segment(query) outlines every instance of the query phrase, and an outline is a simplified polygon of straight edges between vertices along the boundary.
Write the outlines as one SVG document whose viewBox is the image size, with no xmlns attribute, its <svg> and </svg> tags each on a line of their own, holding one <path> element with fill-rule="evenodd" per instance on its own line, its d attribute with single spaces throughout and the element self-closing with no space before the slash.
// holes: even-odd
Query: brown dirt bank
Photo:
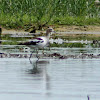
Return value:
<svg viewBox="0 0 100 100">
<path fill-rule="evenodd" d="M 79 33 L 78 34 L 84 33 L 82 34 L 87 33 L 91 33 L 89 34 L 93 33 L 91 34 L 100 33 L 100 26 L 74 26 L 60 25 L 51 25 L 51 27 L 53 27 L 56 32 L 63 32 L 61 33 L 66 32 L 66 35 L 68 33 L 69 34 L 73 34 L 71 33 L 75 34 Z M 29 33 L 23 30 L 25 29 L 20 30 L 14 29 L 8 29 L 2 28 L 2 34 L 8 34 L 21 33 Z M 45 31 L 45 27 L 43 32 L 42 30 L 43 33 Z M 38 32 L 38 31 L 37 30 L 37 32 Z M 63 34 L 62 33 L 62 35 L 63 35 Z"/>
<path fill-rule="evenodd" d="M 70 26 L 63 25 L 59 26 L 55 27 L 55 28 L 57 31 L 66 32 L 100 32 L 100 26 Z"/>
</svg>

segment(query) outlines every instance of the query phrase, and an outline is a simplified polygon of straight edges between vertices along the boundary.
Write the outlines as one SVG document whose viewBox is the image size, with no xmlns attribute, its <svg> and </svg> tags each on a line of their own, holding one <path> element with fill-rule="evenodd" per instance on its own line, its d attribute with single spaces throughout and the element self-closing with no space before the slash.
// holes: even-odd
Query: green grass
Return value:
<svg viewBox="0 0 100 100">
<path fill-rule="evenodd" d="M 73 48 L 74 47 L 78 48 L 82 48 L 86 46 L 87 45 L 92 45 L 90 46 L 95 48 L 96 47 L 100 47 L 99 44 L 98 42 L 98 44 L 88 43 L 89 44 L 81 43 L 65 43 L 65 42 L 61 44 L 55 43 L 55 42 L 52 44 L 50 44 L 50 47 L 68 47 Z M 100 40 L 100 36 L 98 34 L 97 36 L 91 35 L 83 35 L 85 36 L 81 35 L 70 36 L 72 35 L 68 36 L 65 38 L 66 37 L 62 37 L 62 39 L 71 41 L 72 40 L 85 40 L 83 41 L 88 40 L 93 41 L 94 40 L 98 40 L 99 41 Z M 3 35 L 2 38 L 2 40 L 9 40 L 7 41 L 2 42 L 2 45 L 17 45 L 20 43 L 17 41 L 27 41 L 25 40 L 30 38 L 20 37 L 16 37 L 14 38 L 9 36 L 11 35 Z"/>
<path fill-rule="evenodd" d="M 78 26 L 85 25 L 100 25 L 100 7 L 95 6 L 95 0 L 0 0 L 0 25 L 7 28 L 25 29 L 32 27 L 35 27 L 36 29 L 40 29 L 42 26 L 55 24 L 56 25 L 80 25 Z M 77 36 L 60 37 L 67 40 L 93 40 L 94 38 L 98 40 L 100 40 L 100 38 L 98 37 L 91 36 L 85 35 L 75 35 Z M 2 42 L 2 44 L 17 44 L 17 41 L 22 41 L 26 39 L 27 38 L 11 38 L 8 36 L 3 36 L 2 39 L 5 40 L 10 40 L 13 42 Z M 66 44 L 68 43 L 60 45 L 63 47 L 63 46 L 68 47 L 66 46 L 74 47 L 74 46 L 78 47 L 83 47 L 83 44 Z M 61 46 L 59 45 L 57 44 L 57 46 Z M 54 46 L 55 44 L 51 45 Z"/>
<path fill-rule="evenodd" d="M 49 46 L 54 47 L 68 47 L 72 48 L 73 47 L 77 47 L 78 49 L 78 47 L 82 48 L 85 47 L 86 44 L 78 43 L 64 43 L 60 44 L 54 43 Z"/>
<path fill-rule="evenodd" d="M 49 24 L 55 24 L 72 25 L 100 25 L 100 16 L 99 18 L 100 12 L 100 8 L 96 6 L 95 5 L 94 0 L 1 0 L 0 3 L 0 24 L 5 27 L 12 28 L 26 28 L 32 26 L 39 27 L 41 24 L 41 26 Z"/>
<path fill-rule="evenodd" d="M 53 39 L 57 39 L 60 38 L 64 40 L 64 41 L 68 40 L 69 41 L 80 40 L 78 41 L 84 40 L 85 41 L 86 40 L 91 41 L 96 40 L 100 41 L 100 35 L 98 34 L 77 34 L 71 35 L 73 34 L 69 34 L 65 36 L 61 35 L 63 36 L 59 36 L 55 35 L 51 37 L 53 37 Z M 2 35 L 1 39 L 2 37 L 2 40 L 8 40 L 4 42 L 2 42 L 3 46 L 4 44 L 7 45 L 16 45 L 19 43 L 16 41 L 26 41 L 28 39 L 32 39 L 28 37 L 10 37 L 10 35 Z M 55 46 L 55 45 L 59 47 L 59 46 L 64 47 L 70 46 L 71 45 L 72 47 L 77 46 L 75 47 L 80 46 L 80 47 L 84 44 L 78 43 L 80 44 L 76 43 L 77 44 L 72 43 L 74 44 L 70 43 L 72 44 L 68 43 L 64 43 L 60 45 L 61 44 L 57 44 L 55 43 L 51 46 Z"/>
<path fill-rule="evenodd" d="M 2 41 L 2 45 L 17 45 L 19 43 L 16 41 L 25 41 L 26 39 L 27 38 L 19 37 L 10 37 L 10 35 L 3 35 L 2 38 L 2 40 L 8 40 L 3 42 Z"/>
<path fill-rule="evenodd" d="M 65 16 L 63 17 L 62 15 L 61 17 L 57 17 L 53 18 L 52 22 L 53 24 L 64 25 L 76 25 L 80 26 L 87 25 L 100 25 L 100 18 L 99 17 L 91 18 L 87 17 L 89 18 L 87 18 L 83 16 L 74 17 L 72 16 Z"/>
<path fill-rule="evenodd" d="M 59 35 L 57 36 L 52 37 L 55 39 L 60 38 L 66 41 L 66 40 L 70 41 L 79 40 L 85 40 L 83 41 L 88 40 L 89 41 L 96 40 L 100 41 L 100 35 L 98 34 L 67 34 L 66 36 L 62 36 L 64 35 L 60 36 Z"/>
</svg>

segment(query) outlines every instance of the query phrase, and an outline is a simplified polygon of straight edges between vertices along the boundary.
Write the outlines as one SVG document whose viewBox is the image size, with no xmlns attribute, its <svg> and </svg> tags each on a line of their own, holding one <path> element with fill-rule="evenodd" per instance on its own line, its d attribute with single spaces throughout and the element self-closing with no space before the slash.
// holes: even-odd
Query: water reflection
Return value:
<svg viewBox="0 0 100 100">
<path fill-rule="evenodd" d="M 49 61 L 42 60 L 36 59 L 38 60 L 34 60 L 33 63 L 30 59 L 31 66 L 32 64 L 32 69 L 30 70 L 30 74 L 39 74 L 45 72 L 46 74 L 46 65 L 49 64 Z"/>
<path fill-rule="evenodd" d="M 42 81 L 43 87 L 42 85 L 44 92 L 45 90 L 44 94 L 47 95 L 48 94 L 47 91 L 48 90 L 50 89 L 50 78 L 47 71 L 47 66 L 49 63 L 49 61 L 43 60 L 34 60 L 33 62 L 31 61 L 32 68 L 28 70 L 28 74 L 34 75 L 32 76 L 36 78 L 34 79 L 42 80 Z"/>
<path fill-rule="evenodd" d="M 57 59 L 39 59 L 41 60 L 32 59 L 32 64 L 29 63 L 29 59 L 24 58 L 18 59 L 20 58 L 8 58 L 10 59 L 2 58 L 4 59 L 0 59 L 0 65 L 1 63 L 0 70 L 0 99 L 3 100 L 16 100 L 21 98 L 21 100 L 46 100 L 88 100 L 89 96 L 91 100 L 99 100 L 100 96 L 100 92 L 99 94 L 100 88 L 100 79 L 99 81 L 100 75 L 100 59 L 65 59 L 61 60 Z M 17 99 L 15 98 L 16 96 L 17 98 Z"/>
<path fill-rule="evenodd" d="M 30 60 L 30 64 L 31 63 L 33 67 L 30 71 L 30 74 L 36 74 L 40 73 L 40 70 L 37 66 L 38 60 L 36 60 L 36 61 L 32 63 Z"/>
</svg>

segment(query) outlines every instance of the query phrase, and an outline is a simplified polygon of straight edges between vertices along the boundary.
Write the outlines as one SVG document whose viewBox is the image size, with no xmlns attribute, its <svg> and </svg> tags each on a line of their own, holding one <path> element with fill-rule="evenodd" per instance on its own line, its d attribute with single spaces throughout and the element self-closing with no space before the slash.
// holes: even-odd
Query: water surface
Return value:
<svg viewBox="0 0 100 100">
<path fill-rule="evenodd" d="M 44 58 L 37 60 L 37 58 L 31 58 L 31 64 L 28 58 L 0 58 L 0 99 L 3 100 L 87 100 L 87 94 L 90 98 L 90 100 L 99 100 L 100 98 L 100 59 L 94 59 L 96 58 L 90 59 L 74 59 L 70 58 L 68 59 L 64 59 Z M 89 54 L 91 53 L 95 55 L 96 53 L 96 55 L 100 53 L 100 49 L 98 48 L 51 48 L 51 51 L 45 51 L 48 53 L 52 52 L 56 52 L 62 54 L 72 54 L 77 55 L 75 54 L 85 53 Z M 11 53 L 30 53 L 28 52 L 20 52 L 19 49 L 14 49 L 16 48 L 10 47 L 8 50 L 8 47 L 3 47 L 0 51 L 0 52 Z"/>
<path fill-rule="evenodd" d="M 0 99 L 5 100 L 50 100 L 87 100 L 87 95 L 89 95 L 91 99 L 92 100 L 99 100 L 100 96 L 100 60 L 96 59 L 66 59 L 62 60 L 56 59 L 40 59 L 36 64 L 36 59 L 31 59 L 33 63 L 31 65 L 28 59 L 22 58 L 13 58 L 15 59 L 9 58 L 10 59 L 5 58 L 1 58 L 0 61 Z"/>
</svg>

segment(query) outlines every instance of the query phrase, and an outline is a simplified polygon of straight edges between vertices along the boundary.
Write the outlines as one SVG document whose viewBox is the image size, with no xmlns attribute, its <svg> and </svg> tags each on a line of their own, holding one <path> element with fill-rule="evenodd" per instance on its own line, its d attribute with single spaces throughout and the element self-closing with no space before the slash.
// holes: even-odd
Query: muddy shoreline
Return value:
<svg viewBox="0 0 100 100">
<path fill-rule="evenodd" d="M 57 40 L 61 39 L 65 41 L 82 41 L 80 40 L 85 41 L 95 41 L 95 40 L 99 42 L 100 40 L 100 26 L 70 26 L 62 25 L 56 26 L 52 25 L 51 27 L 53 27 L 53 28 L 56 32 L 56 33 L 51 35 L 51 38 L 55 40 L 55 39 L 59 39 Z M 21 30 L 10 29 L 10 30 L 2 28 L 2 44 L 5 45 L 15 45 L 19 44 L 16 42 L 22 41 L 20 42 L 25 41 L 26 41 L 34 38 L 38 36 L 42 36 L 46 34 L 45 33 L 46 27 L 41 30 L 37 30 L 36 33 L 32 33 L 24 31 L 23 29 Z"/>
<path fill-rule="evenodd" d="M 100 54 L 95 55 L 91 53 L 91 54 L 84 53 L 75 55 L 74 54 L 70 55 L 63 55 L 59 53 L 54 53 L 50 54 L 38 54 L 39 58 L 40 59 L 44 58 L 45 59 L 49 58 L 50 59 L 91 59 L 95 58 L 96 59 L 100 59 Z M 4 53 L 0 53 L 0 58 L 29 58 L 30 56 L 30 54 L 9 54 L 11 53 L 8 54 Z M 35 58 L 36 56 L 36 54 L 33 54 L 31 58 Z"/>
<path fill-rule="evenodd" d="M 51 25 L 51 28 L 52 26 L 57 33 L 68 34 L 100 34 L 100 26 L 69 26 L 63 25 L 59 26 L 61 25 L 57 26 Z M 28 32 L 27 32 L 23 29 L 19 30 L 15 29 L 8 29 L 2 28 L 2 34 L 10 34 L 23 33 L 30 33 Z M 45 32 L 45 28 L 41 31 L 37 30 L 37 33 L 41 32 Z"/>
</svg>

